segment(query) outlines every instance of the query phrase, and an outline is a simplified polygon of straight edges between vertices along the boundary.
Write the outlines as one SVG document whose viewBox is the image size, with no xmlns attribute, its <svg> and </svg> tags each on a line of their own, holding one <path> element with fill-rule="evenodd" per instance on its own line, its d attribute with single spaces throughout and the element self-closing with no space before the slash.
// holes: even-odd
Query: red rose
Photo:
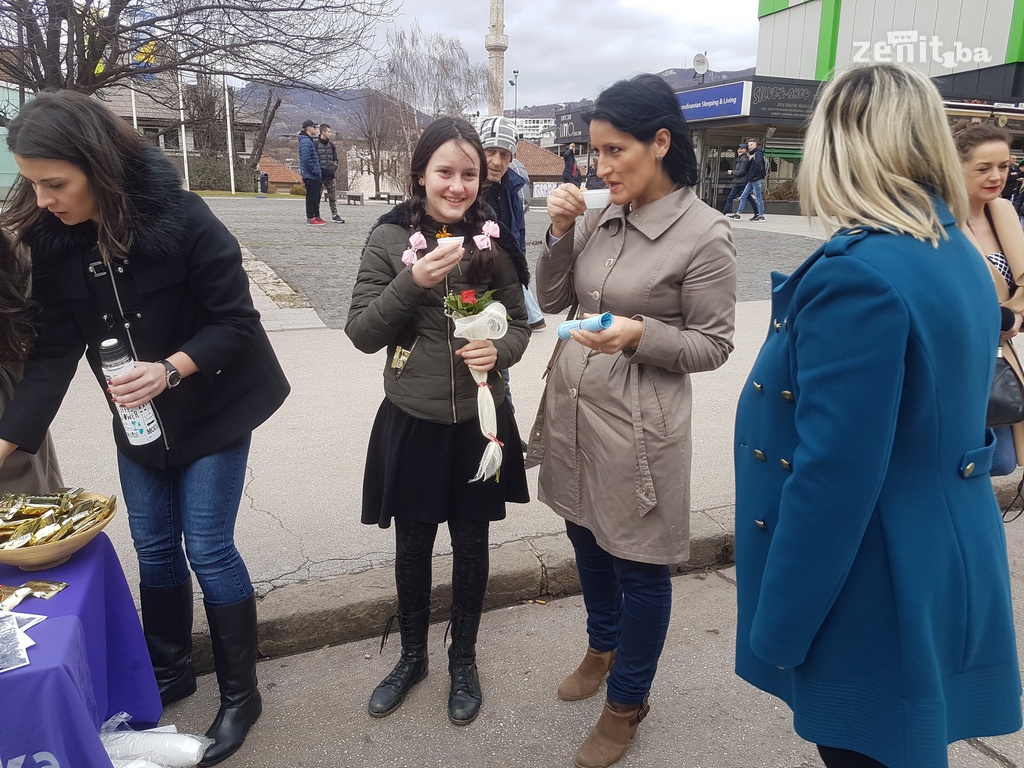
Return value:
<svg viewBox="0 0 1024 768">
<path fill-rule="evenodd" d="M 474 290 L 465 290 L 461 292 L 461 300 L 464 304 L 471 305 L 476 304 L 477 301 Z"/>
</svg>

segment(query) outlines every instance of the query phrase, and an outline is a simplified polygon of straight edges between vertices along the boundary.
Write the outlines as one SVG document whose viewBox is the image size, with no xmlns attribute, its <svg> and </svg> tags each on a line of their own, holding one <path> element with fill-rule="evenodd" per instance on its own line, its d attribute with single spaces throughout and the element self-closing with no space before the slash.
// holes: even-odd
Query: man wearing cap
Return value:
<svg viewBox="0 0 1024 768">
<path fill-rule="evenodd" d="M 526 228 L 524 207 L 521 192 L 527 181 L 510 166 L 518 145 L 517 132 L 513 121 L 503 116 L 489 116 L 482 121 L 479 132 L 487 160 L 487 184 L 482 188 L 481 197 L 494 211 L 498 221 L 511 232 L 524 255 L 526 254 Z M 533 330 L 540 330 L 546 324 L 539 306 L 528 287 L 523 285 L 529 324 Z"/>
<path fill-rule="evenodd" d="M 301 131 L 298 136 L 299 160 L 300 171 L 306 191 L 306 213 L 307 223 L 311 225 L 325 225 L 326 223 L 320 216 L 319 206 L 321 189 L 322 175 L 319 158 L 314 139 L 317 134 L 317 127 L 314 121 L 308 119 L 303 122 Z"/>
<path fill-rule="evenodd" d="M 747 147 L 745 143 L 741 143 L 737 148 L 737 159 L 732 169 L 726 172 L 732 177 L 732 185 L 722 212 L 731 218 L 740 219 L 739 214 L 731 214 L 732 201 L 740 195 L 747 183 L 749 172 L 749 158 L 747 154 Z"/>
</svg>

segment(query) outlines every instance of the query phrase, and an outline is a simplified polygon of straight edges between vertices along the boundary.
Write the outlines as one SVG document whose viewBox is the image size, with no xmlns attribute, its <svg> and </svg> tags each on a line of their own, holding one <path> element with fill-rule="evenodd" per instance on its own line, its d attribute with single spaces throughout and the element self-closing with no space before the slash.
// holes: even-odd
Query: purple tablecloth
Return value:
<svg viewBox="0 0 1024 768">
<path fill-rule="evenodd" d="M 102 721 L 119 712 L 129 712 L 134 726 L 157 723 L 162 713 L 159 695 L 135 605 L 115 552 L 107 536 L 101 533 L 66 563 L 44 571 L 28 572 L 0 564 L 0 584 L 16 586 L 35 578 L 67 582 L 69 586 L 49 600 L 26 598 L 16 610 L 51 617 L 27 630 L 36 644 L 28 650 L 30 665 L 0 674 L 0 767 L 12 764 L 27 768 L 111 767 L 97 735 Z M 16 760 L 23 755 L 27 756 L 21 764 Z"/>
</svg>

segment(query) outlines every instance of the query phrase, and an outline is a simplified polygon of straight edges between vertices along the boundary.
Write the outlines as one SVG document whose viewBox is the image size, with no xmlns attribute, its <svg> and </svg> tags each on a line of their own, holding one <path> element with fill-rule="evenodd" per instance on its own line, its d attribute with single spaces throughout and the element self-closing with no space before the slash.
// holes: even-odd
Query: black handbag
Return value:
<svg viewBox="0 0 1024 768">
<path fill-rule="evenodd" d="M 989 427 L 1011 425 L 1024 421 L 1024 387 L 1014 368 L 1003 355 L 1001 346 L 997 351 L 994 377 L 989 400 L 985 425 Z"/>
</svg>

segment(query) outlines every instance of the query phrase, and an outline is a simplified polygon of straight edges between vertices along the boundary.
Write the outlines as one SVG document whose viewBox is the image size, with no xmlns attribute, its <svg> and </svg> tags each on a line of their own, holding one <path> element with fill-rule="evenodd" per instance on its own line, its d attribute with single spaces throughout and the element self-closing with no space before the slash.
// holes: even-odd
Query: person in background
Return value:
<svg viewBox="0 0 1024 768">
<path fill-rule="evenodd" d="M 483 119 L 480 128 L 480 136 L 487 160 L 487 183 L 482 186 L 481 198 L 494 212 L 498 221 L 511 232 L 522 255 L 526 255 L 526 220 L 522 197 L 522 190 L 527 181 L 511 167 L 518 143 L 515 125 L 512 120 L 503 116 L 493 116 Z M 523 288 L 529 326 L 533 331 L 545 328 L 546 322 L 538 304 L 528 286 L 524 284 Z"/>
<path fill-rule="evenodd" d="M 737 213 L 730 218 L 739 219 L 748 198 L 752 196 L 751 203 L 755 213 L 749 221 L 756 222 L 765 221 L 762 193 L 762 184 L 767 172 L 766 164 L 763 152 L 758 146 L 758 142 L 754 139 L 749 139 L 747 143 L 747 155 L 749 159 L 748 176 L 747 181 L 737 205 Z"/>
<path fill-rule="evenodd" d="M 320 199 L 322 180 L 322 174 L 318 152 L 316 146 L 317 127 L 314 121 L 308 119 L 303 122 L 298 138 L 299 161 L 300 171 L 306 191 L 305 207 L 307 223 L 311 225 L 325 225 L 326 223 L 320 216 Z"/>
<path fill-rule="evenodd" d="M 568 148 L 563 155 L 563 160 L 564 166 L 562 176 L 563 183 L 572 183 L 576 166 L 575 151 L 576 145 L 571 142 Z"/>
<path fill-rule="evenodd" d="M 586 210 L 582 191 L 572 184 L 561 184 L 547 199 L 550 226 L 536 270 L 541 308 L 554 313 L 577 303 L 584 314 L 613 313 L 612 327 L 600 332 L 574 331 L 549 372 L 539 422 L 531 433 L 528 462 L 540 464 L 539 498 L 564 519 L 574 550 L 586 607 L 588 646 L 580 664 L 558 687 L 558 697 L 572 702 L 595 695 L 607 675 L 607 697 L 597 723 L 574 757 L 578 768 L 603 768 L 620 760 L 649 710 L 648 698 L 666 638 L 672 604 L 670 566 L 688 559 L 691 449 L 691 374 L 721 367 L 733 348 L 736 266 L 730 227 L 721 215 L 697 198 L 698 168 L 690 133 L 671 88 L 659 76 L 647 74 L 614 84 L 598 96 L 589 119 L 591 143 L 598 155 L 598 172 L 610 191 L 611 204 L 603 210 Z"/>
<path fill-rule="evenodd" d="M 1010 155 L 1007 175 L 1004 187 L 1001 193 L 1001 197 L 1013 203 L 1020 185 L 1021 181 L 1024 177 L 1018 164 L 1016 155 Z M 1008 136 L 1012 141 L 1012 136 Z"/>
<path fill-rule="evenodd" d="M 121 487 L 139 564 L 143 626 L 163 704 L 167 705 L 197 691 L 192 652 L 193 593 L 190 566 L 202 589 L 221 704 L 207 735 L 213 740 L 199 766 L 215 765 L 237 752 L 263 708 L 255 671 L 258 654 L 256 600 L 247 568 L 234 543 L 234 526 L 244 486 L 252 431 L 277 410 L 290 389 L 253 305 L 239 244 L 198 195 L 183 190 L 178 169 L 100 101 L 72 91 L 38 93 L 8 126 L 7 143 L 21 172 L 0 221 L 31 252 L 33 298 L 40 308 L 35 344 L 23 377 L 0 419 L 0 463 L 17 451 L 36 452 L 64 397 L 83 354 L 111 409 Z M 114 403 L 130 409 L 151 403 L 162 432 L 156 440 L 139 446 L 129 442 Z M 137 361 L 134 368 L 106 382 L 101 369 L 100 346 L 107 339 L 118 339 Z"/>
<path fill-rule="evenodd" d="M 737 158 L 733 168 L 726 171 L 732 177 L 732 185 L 722 212 L 730 218 L 739 219 L 742 205 L 734 215 L 731 211 L 733 201 L 745 188 L 748 180 L 750 165 L 750 160 L 747 154 L 747 145 L 743 143 L 737 147 Z"/>
<path fill-rule="evenodd" d="M 0 415 L 13 397 L 17 383 L 23 377 L 24 363 L 30 353 L 36 334 L 32 324 L 37 314 L 28 293 L 30 269 L 25 260 L 20 257 L 7 236 L 0 230 Z M 0 467 L 0 493 L 53 493 L 64 487 L 51 437 L 48 431 L 35 453 L 18 451 L 7 458 Z"/>
<path fill-rule="evenodd" d="M 818 217 L 836 233 L 790 276 L 774 280 L 771 321 L 765 342 L 740 395 L 735 422 L 737 627 L 735 672 L 746 681 L 790 705 L 797 734 L 816 745 L 827 768 L 946 768 L 951 741 L 1014 732 L 1021 727 L 1021 689 L 1004 528 L 988 476 L 993 449 L 985 421 L 1000 322 L 989 271 L 956 224 L 969 213 L 963 181 L 938 91 L 926 75 L 904 65 L 878 64 L 846 70 L 824 88 L 810 121 L 798 180 L 803 214 Z"/>
<path fill-rule="evenodd" d="M 588 167 L 585 185 L 586 189 L 605 189 L 607 186 L 598 174 L 597 169 L 598 159 L 595 154 Z"/>
<path fill-rule="evenodd" d="M 396 530 L 395 569 L 402 654 L 394 668 L 373 691 L 367 708 L 372 717 L 384 717 L 396 711 L 413 687 L 427 675 L 433 547 L 439 524 L 448 523 L 453 552 L 448 718 L 455 725 L 468 725 L 478 716 L 483 698 L 476 662 L 476 645 L 488 575 L 488 523 L 505 518 L 507 501 L 525 503 L 529 498 L 520 437 L 498 372 L 521 359 L 530 337 L 521 286 L 530 280 L 525 259 L 508 233 L 487 219 L 479 197 L 480 185 L 487 174 L 487 160 L 477 132 L 462 118 L 439 118 L 425 128 L 413 153 L 407 200 L 382 217 L 369 235 L 357 275 L 345 331 L 358 350 L 373 354 L 387 347 L 383 400 L 370 434 L 363 485 L 362 523 Z M 474 300 L 488 291 L 507 308 L 508 332 L 500 339 L 467 341 L 453 337 L 454 324 L 444 311 L 445 296 L 467 295 Z M 486 372 L 496 408 L 497 434 L 491 438 L 503 448 L 501 469 L 494 479 L 472 482 L 488 440 L 480 432 L 477 401 L 479 388 L 470 371 Z M 464 236 L 464 244 L 435 242 L 445 236 Z"/>
<path fill-rule="evenodd" d="M 991 125 L 977 124 L 959 125 L 955 127 L 954 140 L 963 171 L 969 205 L 968 216 L 962 221 L 964 233 L 983 256 L 993 279 L 1001 309 L 1001 326 L 1000 345 L 1003 357 L 1021 374 L 1020 364 L 1011 339 L 1020 331 L 1024 309 L 1024 290 L 1017 290 L 1024 282 L 1024 235 L 1013 207 L 1003 194 L 1012 160 L 1010 153 L 1010 133 Z M 992 476 L 1004 476 L 1013 472 L 1019 464 L 1024 464 L 1024 423 L 1016 425 L 995 427 L 997 441 L 991 472 Z"/>
<path fill-rule="evenodd" d="M 315 143 L 321 171 L 322 183 L 332 214 L 332 220 L 336 223 L 343 224 L 344 220 L 338 213 L 336 197 L 336 172 L 339 164 L 336 146 L 331 139 L 332 131 L 330 124 L 323 123 L 319 127 L 319 136 Z"/>
</svg>

